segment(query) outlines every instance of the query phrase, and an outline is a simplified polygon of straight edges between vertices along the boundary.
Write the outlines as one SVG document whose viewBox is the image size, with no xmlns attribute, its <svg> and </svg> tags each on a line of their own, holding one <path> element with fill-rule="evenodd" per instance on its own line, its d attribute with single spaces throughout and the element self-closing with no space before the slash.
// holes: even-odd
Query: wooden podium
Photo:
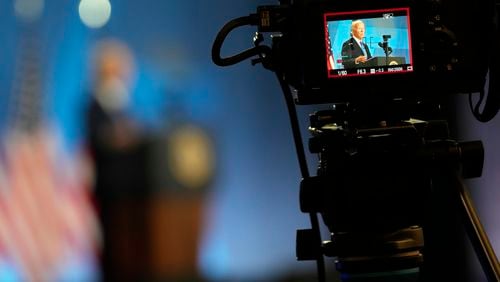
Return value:
<svg viewBox="0 0 500 282">
<path fill-rule="evenodd" d="M 199 128 L 192 126 L 169 131 L 165 136 L 160 136 L 124 151 L 116 152 L 105 152 L 100 156 L 98 185 L 100 189 L 99 202 L 104 244 L 102 256 L 102 277 L 104 281 L 203 281 L 198 269 L 199 244 L 203 234 L 206 196 L 214 176 L 215 162 L 213 149 L 210 138 Z"/>
</svg>

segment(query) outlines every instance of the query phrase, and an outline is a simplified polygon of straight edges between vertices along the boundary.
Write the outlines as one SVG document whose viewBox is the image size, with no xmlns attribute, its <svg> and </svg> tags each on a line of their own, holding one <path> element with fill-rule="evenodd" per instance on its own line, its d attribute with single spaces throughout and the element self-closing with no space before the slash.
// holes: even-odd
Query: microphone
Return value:
<svg viewBox="0 0 500 282">
<path fill-rule="evenodd" d="M 387 56 L 391 54 L 393 50 L 392 49 L 392 48 L 388 46 L 388 39 L 392 38 L 391 37 L 391 35 L 382 35 L 383 39 L 383 42 L 379 42 L 378 44 L 384 51 L 386 55 Z"/>
</svg>

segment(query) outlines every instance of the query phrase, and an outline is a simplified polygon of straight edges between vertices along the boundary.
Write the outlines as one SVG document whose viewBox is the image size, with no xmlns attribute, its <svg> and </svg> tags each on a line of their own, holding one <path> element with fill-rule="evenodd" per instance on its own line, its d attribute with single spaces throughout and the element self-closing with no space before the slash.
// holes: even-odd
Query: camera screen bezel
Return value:
<svg viewBox="0 0 500 282">
<path fill-rule="evenodd" d="M 412 47 L 412 60 L 413 71 L 392 73 L 383 75 L 358 75 L 335 78 L 328 77 L 328 70 L 326 62 L 327 55 L 325 41 L 326 26 L 325 21 L 325 15 L 335 13 L 345 13 L 360 14 L 369 11 L 387 11 L 404 8 L 408 13 L 410 27 L 415 27 L 413 12 L 414 8 L 414 2 L 410 0 L 397 0 L 381 3 L 361 0 L 354 9 L 349 3 L 335 1 L 331 2 L 319 1 L 313 3 L 309 2 L 307 8 L 296 12 L 298 16 L 295 20 L 296 25 L 293 30 L 297 31 L 290 39 L 289 45 L 295 44 L 292 54 L 298 52 L 296 66 L 287 68 L 294 70 L 294 76 L 290 76 L 289 82 L 295 90 L 297 104 L 316 104 L 338 102 L 353 102 L 379 98 L 393 98 L 403 96 L 409 97 L 417 95 L 414 85 L 416 80 L 418 63 L 415 59 L 414 47 Z M 416 46 L 415 31 L 410 30 L 411 46 Z"/>
<path fill-rule="evenodd" d="M 348 1 L 303 0 L 292 4 L 290 23 L 283 31 L 277 51 L 280 55 L 279 63 L 282 67 L 286 82 L 294 89 L 296 104 L 311 104 L 353 102 L 368 103 L 373 100 L 390 99 L 438 99 L 449 95 L 478 92 L 484 89 L 488 65 L 488 59 L 478 57 L 478 50 L 485 50 L 484 56 L 489 52 L 485 45 L 477 44 L 485 41 L 488 36 L 487 32 L 494 14 L 488 5 L 475 5 L 469 6 L 459 2 L 449 0 L 437 3 L 412 0 L 388 0 L 384 1 L 360 0 L 355 3 Z M 325 28 L 325 13 L 359 13 L 363 11 L 396 9 L 407 8 L 410 21 L 413 68 L 412 72 L 398 72 L 388 75 L 349 76 L 341 78 L 329 78 L 326 61 Z"/>
<path fill-rule="evenodd" d="M 413 71 L 413 55 L 411 35 L 410 7 L 400 7 L 402 8 L 379 9 L 342 12 L 327 12 L 323 13 L 325 30 L 325 63 L 327 66 L 327 77 L 330 79 L 343 79 L 348 77 L 357 76 L 392 75 L 396 73 L 407 73 Z M 352 67 L 344 67 L 342 60 L 342 55 L 339 51 L 342 47 L 342 43 L 351 40 L 350 47 L 354 49 L 354 39 L 350 40 L 346 34 L 350 34 L 351 23 L 356 20 L 362 20 L 371 30 L 364 39 L 367 47 L 373 53 L 367 63 L 359 63 Z M 400 52 L 398 49 L 399 56 L 392 55 L 392 49 L 387 41 L 392 35 L 383 35 L 381 25 L 390 26 L 391 32 L 395 34 L 398 38 L 398 43 L 404 47 Z M 374 48 L 374 41 L 377 37 L 367 36 L 374 33 L 382 37 L 383 42 L 378 42 L 379 46 Z M 383 48 L 384 44 L 390 50 L 387 55 Z M 338 42 L 333 41 L 340 34 Z M 401 31 L 394 31 L 395 28 L 401 29 Z M 335 51 L 332 45 L 336 45 Z M 330 32 L 333 28 L 334 33 Z M 335 27 L 330 28 L 330 25 Z"/>
</svg>

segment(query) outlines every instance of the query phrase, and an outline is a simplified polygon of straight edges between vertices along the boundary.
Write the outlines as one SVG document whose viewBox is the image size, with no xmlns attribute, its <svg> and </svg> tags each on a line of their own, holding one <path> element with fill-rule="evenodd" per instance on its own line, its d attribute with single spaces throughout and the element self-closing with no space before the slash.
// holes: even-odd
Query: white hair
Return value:
<svg viewBox="0 0 500 282">
<path fill-rule="evenodd" d="M 353 22 L 352 20 L 351 26 L 351 30 L 353 30 L 356 26 L 360 24 L 364 24 L 365 23 L 361 20 L 354 20 Z"/>
</svg>

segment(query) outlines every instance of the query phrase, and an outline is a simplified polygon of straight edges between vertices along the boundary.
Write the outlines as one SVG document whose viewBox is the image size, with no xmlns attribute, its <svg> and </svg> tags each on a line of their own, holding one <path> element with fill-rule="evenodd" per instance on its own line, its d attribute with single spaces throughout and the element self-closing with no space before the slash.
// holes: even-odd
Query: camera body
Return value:
<svg viewBox="0 0 500 282">
<path fill-rule="evenodd" d="M 273 67 L 282 73 L 285 81 L 295 89 L 296 104 L 308 104 L 350 102 L 365 103 L 372 100 L 438 98 L 448 94 L 479 92 L 484 88 L 489 61 L 493 51 L 492 40 L 494 29 L 494 0 L 478 1 L 472 3 L 449 0 L 390 0 L 382 1 L 364 0 L 354 1 L 296 0 L 283 2 L 278 6 L 262 6 L 258 8 L 260 32 L 279 32 L 279 36 L 273 36 Z M 347 43 L 351 38 L 351 22 L 361 19 L 365 26 L 364 43 L 371 57 L 365 62 L 353 65 L 347 65 L 349 50 L 344 47 L 354 49 L 354 42 Z"/>
</svg>

